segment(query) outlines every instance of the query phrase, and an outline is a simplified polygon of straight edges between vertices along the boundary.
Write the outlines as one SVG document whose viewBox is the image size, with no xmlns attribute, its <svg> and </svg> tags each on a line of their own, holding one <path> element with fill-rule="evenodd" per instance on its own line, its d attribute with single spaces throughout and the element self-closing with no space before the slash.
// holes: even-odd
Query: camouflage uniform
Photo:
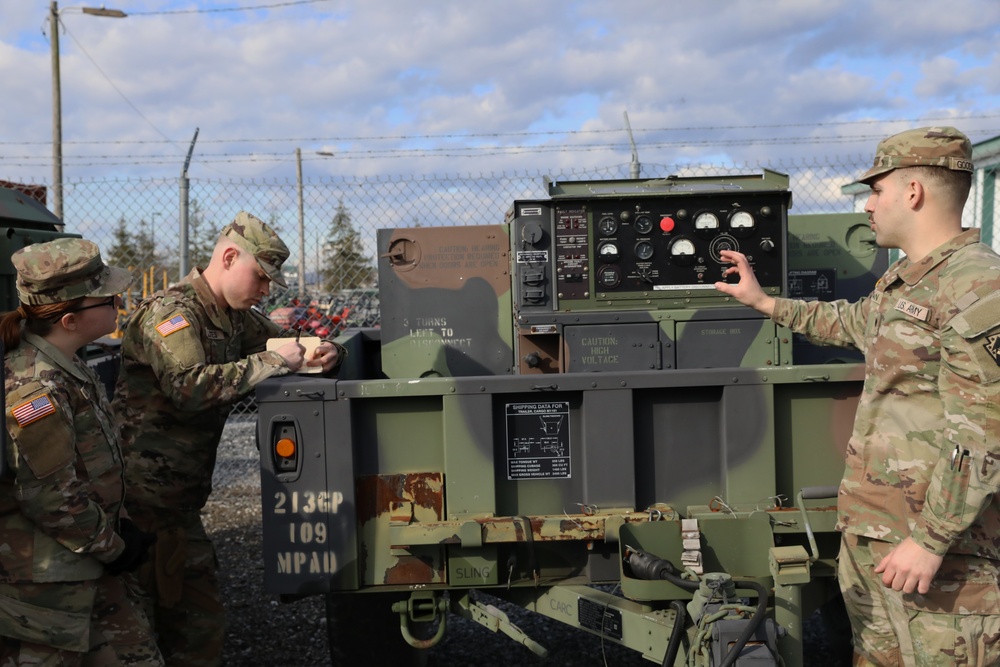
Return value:
<svg viewBox="0 0 1000 667">
<path fill-rule="evenodd" d="M 869 296 L 853 304 L 842 301 L 827 303 L 777 299 L 772 319 L 821 343 L 856 347 L 866 354 L 866 378 L 846 456 L 846 468 L 838 499 L 838 528 L 845 533 L 840 556 L 841 585 L 854 626 L 856 651 L 875 664 L 995 665 L 1000 659 L 1000 589 L 996 575 L 1000 566 L 1000 369 L 1000 256 L 979 242 L 979 230 L 967 230 L 914 263 L 904 257 L 888 269 Z M 873 569 L 893 547 L 907 537 L 944 560 L 926 595 L 901 593 L 884 586 Z M 897 167 L 878 158 L 866 181 Z"/>
<path fill-rule="evenodd" d="M 194 269 L 183 281 L 145 300 L 128 320 L 122 345 L 123 365 L 115 396 L 116 407 L 125 409 L 126 475 L 129 491 L 126 504 L 131 517 L 142 529 L 156 532 L 158 540 L 150 561 L 140 571 L 140 581 L 150 601 L 148 611 L 167 663 L 189 666 L 220 664 L 226 620 L 218 589 L 216 554 L 202 524 L 200 511 L 208 500 L 219 441 L 230 409 L 264 379 L 290 372 L 279 353 L 265 350 L 267 338 L 283 335 L 283 330 L 258 312 L 222 309 L 198 269 Z M 223 233 L 252 254 L 275 282 L 288 250 L 268 226 L 244 212 Z"/>
<path fill-rule="evenodd" d="M 60 664 L 163 665 L 145 617 L 130 595 L 124 577 L 111 575 L 104 568 L 122 555 L 127 546 L 117 530 L 125 491 L 118 425 L 108 402 L 104 385 L 79 358 L 70 358 L 46 340 L 22 329 L 20 345 L 4 354 L 5 410 L 8 445 L 5 453 L 7 470 L 0 480 L 0 656 L 0 665 L 38 663 L 54 659 Z M 77 239 L 63 239 L 22 249 L 11 258 L 18 271 L 18 293 L 22 302 L 31 305 L 56 303 L 84 296 L 111 296 L 125 289 L 132 280 L 125 271 L 104 266 L 95 244 Z"/>
</svg>

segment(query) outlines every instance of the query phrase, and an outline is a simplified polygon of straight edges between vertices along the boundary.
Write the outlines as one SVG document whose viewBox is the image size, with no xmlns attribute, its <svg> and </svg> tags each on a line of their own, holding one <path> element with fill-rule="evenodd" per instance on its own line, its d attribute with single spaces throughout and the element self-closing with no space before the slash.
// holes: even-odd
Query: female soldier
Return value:
<svg viewBox="0 0 1000 667">
<path fill-rule="evenodd" d="M 148 537 L 121 515 L 124 486 L 118 426 L 112 414 L 103 383 L 74 353 L 81 347 L 115 330 L 120 293 L 132 284 L 128 271 L 105 265 L 95 244 L 81 239 L 60 239 L 23 248 L 13 255 L 20 306 L 0 319 L 4 356 L 6 447 L 3 460 L 7 468 L 0 480 L 0 665 L 163 665 L 144 615 L 133 601 L 120 574 L 137 568 L 149 544 Z"/>
</svg>

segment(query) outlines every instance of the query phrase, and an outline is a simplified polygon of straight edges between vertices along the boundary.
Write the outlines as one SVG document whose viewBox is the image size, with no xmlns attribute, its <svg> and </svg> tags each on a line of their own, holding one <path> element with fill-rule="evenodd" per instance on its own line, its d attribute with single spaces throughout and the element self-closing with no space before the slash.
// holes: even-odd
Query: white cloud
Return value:
<svg viewBox="0 0 1000 667">
<path fill-rule="evenodd" d="M 483 3 L 338 0 L 247 12 L 142 14 L 213 6 L 164 0 L 138 0 L 126 3 L 127 19 L 104 19 L 65 10 L 61 53 L 67 174 L 176 175 L 195 128 L 201 129 L 192 175 L 202 170 L 237 176 L 293 174 L 296 146 L 312 158 L 317 150 L 335 150 L 338 158 L 312 161 L 310 167 L 340 173 L 392 173 L 602 166 L 629 161 L 622 114 L 627 109 L 643 161 L 664 163 L 725 157 L 736 160 L 788 155 L 868 152 L 880 133 L 901 127 L 829 125 L 840 121 L 912 119 L 944 114 L 987 117 L 962 124 L 976 139 L 1000 132 L 1000 63 L 995 55 L 1000 9 L 995 0 L 953 0 L 945 13 L 933 0 L 912 0 L 903 12 L 894 0 L 853 1 L 737 0 L 677 4 L 658 0 L 623 0 L 612 13 L 601 0 Z M 50 61 L 47 33 L 48 2 L 2 0 L 4 17 L 0 31 L 0 74 L 8 92 L 0 109 L 0 178 L 48 177 L 51 134 Z M 509 149 L 523 144 L 576 147 L 574 151 L 534 153 Z M 388 156 L 386 150 L 443 148 L 429 155 Z M 492 154 L 460 159 L 457 150 L 490 145 Z M 162 144 L 162 132 L 176 143 Z"/>
</svg>

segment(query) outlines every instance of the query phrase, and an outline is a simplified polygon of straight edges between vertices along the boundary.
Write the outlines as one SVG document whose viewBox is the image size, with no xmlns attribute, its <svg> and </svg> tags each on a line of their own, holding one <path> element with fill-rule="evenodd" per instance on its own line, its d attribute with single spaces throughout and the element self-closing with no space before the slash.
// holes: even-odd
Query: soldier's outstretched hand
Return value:
<svg viewBox="0 0 1000 667">
<path fill-rule="evenodd" d="M 730 250 L 722 250 L 720 254 L 722 261 L 731 265 L 723 271 L 723 278 L 737 273 L 739 277 L 738 283 L 728 283 L 723 280 L 713 284 L 717 290 L 733 297 L 745 305 L 749 306 L 769 316 L 773 313 L 774 299 L 766 294 L 761 288 L 745 255 L 739 252 Z"/>
</svg>

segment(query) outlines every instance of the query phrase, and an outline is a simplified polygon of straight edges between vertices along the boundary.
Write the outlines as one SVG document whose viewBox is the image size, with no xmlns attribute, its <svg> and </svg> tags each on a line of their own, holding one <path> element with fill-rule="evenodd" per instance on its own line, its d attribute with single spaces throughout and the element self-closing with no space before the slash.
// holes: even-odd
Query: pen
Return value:
<svg viewBox="0 0 1000 667">
<path fill-rule="evenodd" d="M 960 471 L 964 460 L 964 459 L 970 455 L 969 449 L 962 449 L 957 445 L 956 445 L 951 455 L 950 467 L 953 471 L 956 467 L 956 460 L 957 462 L 957 467 Z"/>
<path fill-rule="evenodd" d="M 295 342 L 298 343 L 301 335 L 301 327 L 297 327 L 296 329 L 296 333 Z"/>
</svg>

